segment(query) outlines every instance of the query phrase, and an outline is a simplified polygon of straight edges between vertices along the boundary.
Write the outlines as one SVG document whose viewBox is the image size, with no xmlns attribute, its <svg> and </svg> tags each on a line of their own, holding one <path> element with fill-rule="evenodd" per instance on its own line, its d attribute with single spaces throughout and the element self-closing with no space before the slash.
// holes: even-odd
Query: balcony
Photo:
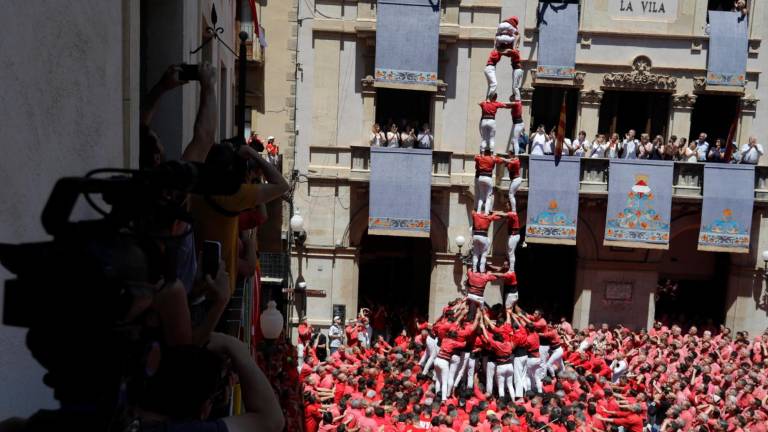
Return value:
<svg viewBox="0 0 768 432">
<path fill-rule="evenodd" d="M 253 22 L 240 22 L 239 25 L 240 31 L 246 32 L 249 36 L 246 42 L 246 57 L 249 62 L 254 62 L 261 65 L 264 61 L 264 51 L 259 42 L 256 32 L 256 28 Z"/>
<path fill-rule="evenodd" d="M 366 183 L 370 180 L 370 148 L 366 146 L 338 147 L 313 147 L 310 151 L 309 177 L 319 179 L 347 179 L 351 182 Z M 461 187 L 472 188 L 474 184 L 474 155 L 434 150 L 432 160 L 432 187 Z M 704 164 L 683 162 L 675 162 L 673 174 L 673 198 L 682 201 L 698 201 L 702 199 Z M 609 167 L 610 159 L 589 159 L 585 158 L 581 160 L 580 191 L 581 196 L 606 197 L 608 193 Z M 768 203 L 768 166 L 755 166 L 755 201 Z M 522 184 L 520 191 L 527 194 L 529 172 L 527 155 L 520 155 Z M 502 189 L 509 189 L 509 178 L 505 167 L 498 165 L 495 179 L 496 186 Z"/>
</svg>

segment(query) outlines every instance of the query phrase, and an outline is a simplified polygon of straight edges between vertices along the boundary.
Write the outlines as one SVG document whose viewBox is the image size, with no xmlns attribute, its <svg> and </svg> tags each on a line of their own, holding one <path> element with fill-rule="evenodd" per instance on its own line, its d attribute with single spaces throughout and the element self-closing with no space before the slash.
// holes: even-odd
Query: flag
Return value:
<svg viewBox="0 0 768 432">
<path fill-rule="evenodd" d="M 724 159 L 725 162 L 730 162 L 732 158 L 733 149 L 734 147 L 733 142 L 736 138 L 736 133 L 738 128 L 739 120 L 741 116 L 741 104 L 739 101 L 736 112 L 729 130 L 728 136 L 726 140 L 726 151 Z M 739 143 L 736 143 L 737 148 Z"/>
<path fill-rule="evenodd" d="M 248 1 L 252 15 L 252 18 L 254 26 L 254 33 L 256 37 L 259 41 L 259 43 L 262 47 L 266 47 L 266 39 L 264 35 L 263 28 L 259 24 L 256 5 L 255 0 L 248 0 Z"/>
<path fill-rule="evenodd" d="M 556 137 L 556 142 L 554 154 L 556 163 L 558 163 L 562 155 L 563 148 L 565 136 L 566 120 L 566 112 L 567 90 L 564 90 L 563 98 L 560 113 L 559 120 L 557 128 Z"/>
</svg>

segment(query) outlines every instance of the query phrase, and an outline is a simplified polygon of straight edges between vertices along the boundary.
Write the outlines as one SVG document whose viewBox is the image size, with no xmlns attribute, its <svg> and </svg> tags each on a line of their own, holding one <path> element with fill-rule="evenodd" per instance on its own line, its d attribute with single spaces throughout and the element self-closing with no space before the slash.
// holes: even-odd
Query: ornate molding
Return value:
<svg viewBox="0 0 768 432">
<path fill-rule="evenodd" d="M 673 95 L 672 100 L 672 104 L 673 108 L 692 109 L 696 101 L 697 97 L 696 95 L 690 95 L 686 93 L 685 94 Z"/>
<path fill-rule="evenodd" d="M 592 90 L 580 92 L 580 103 L 583 105 L 600 105 L 603 96 L 603 92 L 592 89 Z"/>
<path fill-rule="evenodd" d="M 657 74 L 651 73 L 652 64 L 649 58 L 645 56 L 637 56 L 632 63 L 633 71 L 626 73 L 609 73 L 604 75 L 603 82 L 603 88 L 612 89 L 658 90 L 673 91 L 676 89 L 677 79 L 669 75 Z"/>
<path fill-rule="evenodd" d="M 693 82 L 694 90 L 697 91 L 705 91 L 706 89 L 706 77 L 695 77 L 693 78 Z"/>
<path fill-rule="evenodd" d="M 751 95 L 748 96 L 746 96 L 741 99 L 742 106 L 742 110 L 745 111 L 755 111 L 757 107 L 757 104 L 760 100 Z"/>
<path fill-rule="evenodd" d="M 444 96 L 447 90 L 448 86 L 448 84 L 442 80 L 438 80 L 437 83 L 437 94 L 443 96 Z"/>
<path fill-rule="evenodd" d="M 363 94 L 368 94 L 375 93 L 374 83 L 375 81 L 372 75 L 367 75 L 365 78 L 361 79 L 361 83 L 362 91 Z"/>
<path fill-rule="evenodd" d="M 534 90 L 533 88 L 529 88 L 525 87 L 520 89 L 521 96 L 521 100 L 525 102 L 529 102 L 532 101 L 533 94 Z"/>
<path fill-rule="evenodd" d="M 586 75 L 586 72 L 577 71 L 574 75 L 573 80 L 573 85 L 579 87 L 583 87 Z M 530 70 L 531 82 L 532 84 L 536 84 L 538 79 L 537 75 L 537 71 L 534 69 Z M 541 81 L 546 82 L 552 82 L 557 81 L 558 83 L 566 81 L 564 80 L 558 80 L 546 78 L 541 78 Z"/>
<path fill-rule="evenodd" d="M 586 74 L 585 72 L 576 72 L 574 78 L 574 84 L 578 86 L 583 86 Z"/>
</svg>

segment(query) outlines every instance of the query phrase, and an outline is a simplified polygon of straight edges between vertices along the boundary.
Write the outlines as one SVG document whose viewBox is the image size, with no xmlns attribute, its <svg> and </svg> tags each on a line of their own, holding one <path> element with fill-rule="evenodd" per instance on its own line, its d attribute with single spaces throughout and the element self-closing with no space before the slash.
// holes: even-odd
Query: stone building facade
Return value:
<svg viewBox="0 0 768 432">
<path fill-rule="evenodd" d="M 415 304 L 432 319 L 448 301 L 457 296 L 463 273 L 455 240 L 459 234 L 469 239 L 474 175 L 473 158 L 479 144 L 477 103 L 485 98 L 486 82 L 483 72 L 498 22 L 512 15 L 520 16 L 521 51 L 525 72 L 522 92 L 525 124 L 530 128 L 537 119 L 554 127 L 564 89 L 569 92 L 569 133 L 585 130 L 588 136 L 615 131 L 624 134 L 622 111 L 608 105 L 607 97 L 620 107 L 622 98 L 646 97 L 648 128 L 668 136 L 696 136 L 725 102 L 741 108 L 737 142 L 744 143 L 751 134 L 763 142 L 768 141 L 768 92 L 759 84 L 768 61 L 761 48 L 768 5 L 750 1 L 746 86 L 731 87 L 706 85 L 709 38 L 707 33 L 708 1 L 656 1 L 667 5 L 663 14 L 623 13 L 621 0 L 581 0 L 574 79 L 560 80 L 536 77 L 538 40 L 537 19 L 538 0 L 443 0 L 440 5 L 438 86 L 424 97 L 403 99 L 405 103 L 424 102 L 435 137 L 432 178 L 431 235 L 426 245 L 413 240 L 381 240 L 367 234 L 370 168 L 368 142 L 371 125 L 380 118 L 382 91 L 373 78 L 376 52 L 376 0 L 310 0 L 298 2 L 298 73 L 296 84 L 296 167 L 307 180 L 299 183 L 294 202 L 305 219 L 306 243 L 291 255 L 292 274 L 306 280 L 309 288 L 324 291 L 324 297 L 299 298 L 292 322 L 302 315 L 318 326 L 328 325 L 335 311 L 344 310 L 352 317 L 370 294 L 370 286 L 388 286 L 380 279 L 389 277 L 392 293 L 403 293 L 403 283 Z M 582 162 L 579 238 L 575 247 L 531 245 L 521 252 L 518 274 L 528 271 L 529 290 L 557 305 L 552 313 L 572 318 L 577 326 L 601 321 L 644 327 L 656 317 L 655 291 L 660 280 L 670 279 L 701 287 L 701 296 L 714 305 L 704 313 L 733 328 L 761 332 L 767 325 L 762 251 L 768 248 L 768 210 L 762 190 L 764 170 L 758 166 L 752 242 L 749 255 L 724 255 L 695 251 L 701 208 L 701 166 L 680 165 L 676 169 L 671 248 L 667 251 L 602 247 L 607 187 L 607 161 Z M 501 100 L 512 94 L 512 70 L 508 61 L 500 61 L 497 70 Z M 504 260 L 506 228 L 494 226 L 493 256 L 496 264 Z M 632 294 L 629 300 L 617 303 L 605 299 L 607 285 L 628 285 Z M 503 113 L 497 117 L 497 143 L 506 144 L 512 125 L 511 117 Z M 499 172 L 496 183 L 503 195 L 509 181 Z M 518 206 L 524 210 L 527 185 L 524 181 Z"/>
</svg>

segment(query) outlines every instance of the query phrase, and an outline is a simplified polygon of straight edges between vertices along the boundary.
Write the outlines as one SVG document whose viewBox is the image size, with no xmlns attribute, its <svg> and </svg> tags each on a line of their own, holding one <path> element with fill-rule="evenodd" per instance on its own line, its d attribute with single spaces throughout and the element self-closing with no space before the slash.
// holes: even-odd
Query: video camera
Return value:
<svg viewBox="0 0 768 432">
<path fill-rule="evenodd" d="M 0 263 L 17 276 L 5 283 L 3 319 L 5 325 L 28 328 L 27 345 L 35 359 L 48 371 L 44 379 L 45 384 L 53 388 L 55 397 L 64 403 L 86 403 L 107 422 L 119 404 L 119 390 L 126 377 L 139 370 L 145 344 L 142 325 L 125 318 L 148 304 L 137 304 L 137 299 L 151 299 L 166 268 L 175 271 L 175 252 L 166 246 L 181 237 L 172 235 L 171 228 L 177 220 L 189 220 L 185 202 L 187 194 L 228 195 L 237 192 L 242 181 L 241 161 L 233 155 L 226 163 L 167 162 L 151 170 L 101 169 L 90 172 L 84 177 L 69 177 L 58 180 L 43 210 L 42 223 L 45 231 L 54 238 L 50 241 L 20 244 L 0 244 Z M 71 221 L 74 209 L 81 196 L 101 215 L 100 219 Z M 96 196 L 104 202 L 99 207 Z"/>
</svg>

